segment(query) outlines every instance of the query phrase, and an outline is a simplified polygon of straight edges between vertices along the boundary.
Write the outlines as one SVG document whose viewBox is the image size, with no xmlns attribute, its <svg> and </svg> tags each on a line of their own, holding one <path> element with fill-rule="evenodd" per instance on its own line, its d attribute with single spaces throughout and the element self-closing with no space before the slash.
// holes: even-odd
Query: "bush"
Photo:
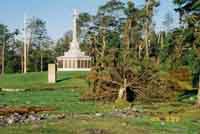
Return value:
<svg viewBox="0 0 200 134">
<path fill-rule="evenodd" d="M 171 70 L 170 73 L 170 75 L 178 80 L 183 81 L 191 81 L 192 77 L 192 74 L 190 70 L 186 67 L 179 67 L 179 68 Z"/>
<path fill-rule="evenodd" d="M 114 104 L 115 108 L 120 109 L 122 109 L 130 106 L 130 102 L 129 104 L 126 100 L 122 99 L 117 99 L 115 102 L 115 106 Z"/>
</svg>

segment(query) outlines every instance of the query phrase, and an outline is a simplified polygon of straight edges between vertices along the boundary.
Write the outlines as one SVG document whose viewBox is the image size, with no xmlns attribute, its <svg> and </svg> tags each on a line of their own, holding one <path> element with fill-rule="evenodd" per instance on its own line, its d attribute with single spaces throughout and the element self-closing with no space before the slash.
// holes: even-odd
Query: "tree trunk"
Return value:
<svg viewBox="0 0 200 134">
<path fill-rule="evenodd" d="M 24 73 L 27 73 L 27 45 L 24 41 L 24 65 L 23 70 L 24 68 Z"/>
<path fill-rule="evenodd" d="M 27 35 L 26 37 L 27 33 L 27 28 L 26 23 L 27 25 L 26 21 L 26 17 L 24 14 L 24 42 L 23 46 L 24 44 L 23 49 L 23 73 L 26 73 L 27 71 Z"/>
<path fill-rule="evenodd" d="M 145 44 L 146 56 L 147 60 L 149 57 L 149 46 L 148 33 L 149 35 L 148 30 L 148 23 L 146 21 L 145 28 Z"/>
<path fill-rule="evenodd" d="M 164 47 L 164 35 L 165 37 L 164 33 L 161 33 L 161 49 L 165 48 Z"/>
<path fill-rule="evenodd" d="M 5 71 L 5 40 L 4 38 L 2 49 L 2 68 L 1 72 L 2 74 L 3 75 Z"/>
<path fill-rule="evenodd" d="M 24 61 L 23 48 L 21 50 L 21 71 L 23 74 L 24 70 Z"/>
<path fill-rule="evenodd" d="M 200 108 L 200 88 L 198 89 L 197 102 L 197 106 L 199 106 Z"/>
<path fill-rule="evenodd" d="M 149 24 L 150 26 L 148 18 L 148 16 L 145 23 L 145 42 L 146 56 L 147 60 L 149 57 Z M 146 10 L 145 8 L 146 12 L 146 15 L 149 16 L 149 6 L 150 2 L 149 4 L 150 1 L 148 0 L 149 1 L 145 1 L 147 2 L 146 5 Z"/>
<path fill-rule="evenodd" d="M 30 59 L 29 56 L 29 52 L 31 47 L 32 41 L 32 33 L 28 41 L 28 43 L 26 49 L 26 59 L 27 69 L 28 71 Z"/>
<path fill-rule="evenodd" d="M 199 84 L 197 97 L 197 106 L 200 107 L 200 75 L 199 77 Z"/>
<path fill-rule="evenodd" d="M 101 69 L 104 69 L 105 65 L 104 67 L 104 63 L 103 60 L 105 56 L 106 44 L 106 38 L 103 34 L 102 41 L 102 46 L 103 44 L 102 49 L 100 56 L 101 55 L 100 63 L 101 61 Z"/>
<path fill-rule="evenodd" d="M 138 57 L 140 61 L 141 58 L 142 46 L 140 43 L 138 51 Z"/>
<path fill-rule="evenodd" d="M 5 51 L 6 39 L 5 32 L 4 30 L 4 34 L 2 46 L 2 71 L 1 69 L 2 76 L 4 74 L 5 70 Z"/>
<path fill-rule="evenodd" d="M 40 61 L 40 69 L 42 73 L 43 71 L 43 56 L 41 52 Z"/>
<path fill-rule="evenodd" d="M 126 94 L 127 83 L 127 79 L 124 79 L 124 81 L 123 86 L 119 89 L 118 98 L 119 99 L 123 99 L 125 92 Z"/>
<path fill-rule="evenodd" d="M 157 56 L 156 59 L 156 64 L 159 65 L 160 65 L 160 56 Z"/>
</svg>

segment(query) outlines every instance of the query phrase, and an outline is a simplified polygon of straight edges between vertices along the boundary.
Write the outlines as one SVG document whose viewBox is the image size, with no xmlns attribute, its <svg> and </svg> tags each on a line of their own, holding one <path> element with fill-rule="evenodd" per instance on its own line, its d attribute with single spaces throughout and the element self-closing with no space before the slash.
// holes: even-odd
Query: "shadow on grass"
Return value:
<svg viewBox="0 0 200 134">
<path fill-rule="evenodd" d="M 181 101 L 185 99 L 189 99 L 188 98 L 196 96 L 198 92 L 198 90 L 193 90 L 189 91 L 186 91 L 180 95 L 178 96 L 178 100 Z"/>
<path fill-rule="evenodd" d="M 67 78 L 63 78 L 56 81 L 57 83 L 61 82 L 72 79 L 72 77 L 65 77 Z"/>
</svg>

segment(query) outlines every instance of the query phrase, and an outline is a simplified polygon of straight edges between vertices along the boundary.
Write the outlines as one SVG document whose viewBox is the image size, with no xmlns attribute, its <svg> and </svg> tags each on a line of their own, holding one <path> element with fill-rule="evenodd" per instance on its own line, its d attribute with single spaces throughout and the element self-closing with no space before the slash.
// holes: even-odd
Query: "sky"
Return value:
<svg viewBox="0 0 200 134">
<path fill-rule="evenodd" d="M 73 9 L 77 9 L 80 12 L 88 12 L 92 14 L 95 14 L 97 10 L 98 6 L 103 5 L 107 0 L 0 0 L 1 1 L 0 8 L 0 23 L 7 25 L 11 31 L 15 29 L 22 29 L 23 27 L 23 22 L 24 14 L 29 17 L 33 16 L 38 17 L 47 22 L 47 29 L 50 37 L 55 40 L 61 37 L 68 31 L 72 29 L 72 19 Z M 159 8 L 155 11 L 155 15 L 154 20 L 156 24 L 156 30 L 158 31 L 163 28 L 162 23 L 164 19 L 164 16 L 169 12 L 173 15 L 174 19 L 175 20 L 179 20 L 178 19 L 178 15 L 173 11 L 174 7 L 172 0 L 161 0 L 161 4 Z M 144 4 L 144 0 L 132 0 L 135 2 L 136 6 L 141 6 Z M 179 23 L 176 21 L 174 22 L 173 26 L 176 27 Z M 123 0 L 122 1 L 126 2 L 129 0 Z"/>
</svg>

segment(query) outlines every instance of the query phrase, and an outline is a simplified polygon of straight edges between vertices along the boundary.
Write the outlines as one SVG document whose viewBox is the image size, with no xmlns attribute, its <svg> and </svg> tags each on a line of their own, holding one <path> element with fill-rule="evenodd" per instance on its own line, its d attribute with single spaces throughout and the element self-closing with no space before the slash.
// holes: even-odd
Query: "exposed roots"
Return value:
<svg viewBox="0 0 200 134">
<path fill-rule="evenodd" d="M 126 73 L 127 82 L 127 86 L 125 88 L 125 93 L 123 96 L 124 99 L 128 101 L 140 100 L 147 101 L 151 100 L 152 101 L 166 101 L 174 99 L 176 94 L 174 88 L 176 88 L 176 85 L 168 80 L 161 80 L 161 79 L 158 74 L 151 71 L 152 70 L 147 70 L 144 72 L 135 72 L 131 70 L 127 70 Z M 111 74 L 105 78 L 105 75 L 103 79 L 99 77 L 95 79 L 93 79 L 93 89 L 86 93 L 81 99 L 84 100 L 93 100 L 110 101 L 114 101 L 118 98 L 119 94 L 119 90 L 122 86 L 123 84 L 123 80 L 122 78 L 116 70 L 113 70 Z M 90 74 L 93 75 L 93 72 Z"/>
</svg>

